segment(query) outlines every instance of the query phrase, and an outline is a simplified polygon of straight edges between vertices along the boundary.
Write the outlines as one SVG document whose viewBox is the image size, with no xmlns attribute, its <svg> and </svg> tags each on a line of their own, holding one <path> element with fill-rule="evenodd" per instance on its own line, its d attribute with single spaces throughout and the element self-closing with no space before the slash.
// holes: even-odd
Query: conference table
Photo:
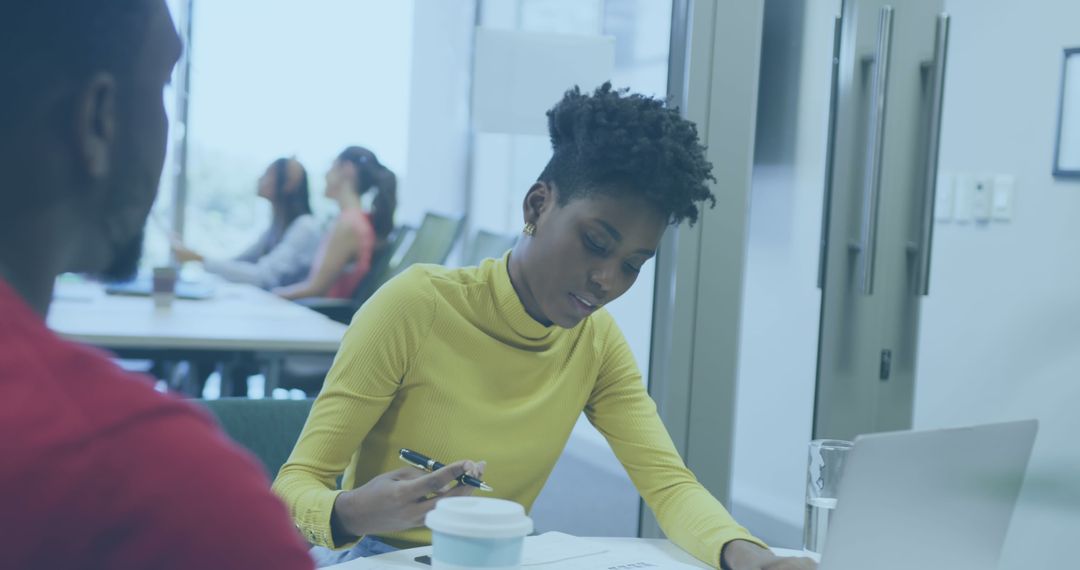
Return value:
<svg viewBox="0 0 1080 570">
<path fill-rule="evenodd" d="M 283 299 L 251 285 L 220 282 L 212 283 L 213 293 L 209 298 L 196 300 L 176 299 L 169 308 L 156 308 L 150 296 L 108 295 L 101 284 L 64 278 L 58 280 L 47 320 L 49 327 L 63 337 L 107 350 L 122 359 L 144 359 L 165 361 L 255 362 L 266 372 L 266 395 L 279 385 L 285 359 L 295 356 L 321 355 L 329 357 L 336 353 L 346 327 L 310 309 Z"/>
<path fill-rule="evenodd" d="M 695 558 L 666 539 L 627 538 L 621 537 L 590 537 L 585 540 L 617 553 L 624 553 L 628 560 L 639 560 L 644 563 L 635 566 L 642 568 L 713 568 Z M 363 570 L 424 569 L 431 570 L 431 566 L 417 561 L 416 557 L 431 556 L 431 547 L 427 546 L 393 552 L 325 567 L 334 570 Z M 573 556 L 567 559 L 552 563 L 530 563 L 527 567 L 537 570 L 568 568 L 575 570 L 584 570 L 592 567 L 587 558 Z M 796 550 L 773 548 L 773 552 L 781 556 L 808 556 L 817 560 L 815 555 Z M 553 535 L 557 542 L 564 540 L 580 540 L 558 533 L 551 533 L 540 537 L 530 537 L 526 540 L 545 539 Z M 604 561 L 598 561 L 597 567 L 604 567 Z M 635 564 L 623 564 L 627 568 L 634 568 Z M 530 550 L 527 542 L 526 551 Z"/>
</svg>

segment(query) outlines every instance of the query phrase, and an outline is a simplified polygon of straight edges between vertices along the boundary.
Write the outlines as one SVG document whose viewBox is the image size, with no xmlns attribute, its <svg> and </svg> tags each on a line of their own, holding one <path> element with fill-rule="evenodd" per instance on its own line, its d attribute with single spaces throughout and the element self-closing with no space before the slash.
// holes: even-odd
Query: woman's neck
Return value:
<svg viewBox="0 0 1080 570">
<path fill-rule="evenodd" d="M 277 205 L 272 206 L 272 227 L 282 229 L 287 225 L 288 221 L 286 218 L 287 214 L 284 208 Z"/>
<path fill-rule="evenodd" d="M 341 193 L 337 200 L 341 210 L 352 209 L 362 209 L 362 202 L 358 193 L 352 190 L 349 190 Z"/>
<path fill-rule="evenodd" d="M 545 326 L 551 326 L 552 322 L 543 315 L 538 302 L 528 282 L 522 257 L 523 257 L 525 247 L 520 241 L 510 254 L 507 269 L 511 284 L 527 314 L 539 323 Z"/>
</svg>

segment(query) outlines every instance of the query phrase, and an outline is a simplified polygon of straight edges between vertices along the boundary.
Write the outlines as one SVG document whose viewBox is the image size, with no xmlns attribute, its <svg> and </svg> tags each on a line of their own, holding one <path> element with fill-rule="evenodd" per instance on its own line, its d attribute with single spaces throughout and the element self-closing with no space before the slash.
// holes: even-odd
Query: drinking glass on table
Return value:
<svg viewBox="0 0 1080 570">
<path fill-rule="evenodd" d="M 178 272 L 176 268 L 171 266 L 165 266 L 161 267 L 154 267 L 152 275 L 152 297 L 156 308 L 161 309 L 167 309 L 171 307 L 176 293 L 176 286 L 178 278 Z"/>
<path fill-rule="evenodd" d="M 829 523 L 837 505 L 837 492 L 844 464 L 853 445 L 850 441 L 822 439 L 810 441 L 806 493 L 806 507 L 804 527 L 803 550 L 821 555 L 825 546 Z"/>
</svg>

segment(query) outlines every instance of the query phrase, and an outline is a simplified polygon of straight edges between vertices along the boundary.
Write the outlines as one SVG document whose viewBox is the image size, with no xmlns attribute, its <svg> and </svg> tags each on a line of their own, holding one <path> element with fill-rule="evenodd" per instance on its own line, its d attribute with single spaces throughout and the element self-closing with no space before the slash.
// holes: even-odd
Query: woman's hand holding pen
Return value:
<svg viewBox="0 0 1080 570">
<path fill-rule="evenodd" d="M 340 493 L 336 498 L 331 517 L 331 522 L 336 542 L 346 542 L 350 539 L 364 535 L 388 533 L 422 526 L 426 514 L 433 509 L 437 499 L 471 495 L 476 489 L 470 486 L 457 484 L 455 480 L 465 474 L 482 479 L 485 463 L 465 460 L 452 463 L 432 473 L 425 473 L 415 468 L 407 467 L 377 476 L 365 484 L 353 490 Z"/>
</svg>

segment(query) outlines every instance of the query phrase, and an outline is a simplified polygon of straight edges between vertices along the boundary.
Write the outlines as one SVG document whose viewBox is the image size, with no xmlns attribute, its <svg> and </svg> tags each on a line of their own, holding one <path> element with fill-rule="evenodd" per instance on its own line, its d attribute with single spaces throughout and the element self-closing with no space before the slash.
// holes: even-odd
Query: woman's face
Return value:
<svg viewBox="0 0 1080 570">
<path fill-rule="evenodd" d="M 520 252 L 528 299 L 526 305 L 534 317 L 570 329 L 600 307 L 615 300 L 627 291 L 636 280 L 643 264 L 654 255 L 668 222 L 668 218 L 640 197 L 620 198 L 600 194 L 574 199 L 563 205 L 557 204 L 557 189 L 538 182 L 526 198 L 526 220 L 536 224 L 534 236 L 525 238 Z"/>
<path fill-rule="evenodd" d="M 326 174 L 326 178 L 325 197 L 336 200 L 345 192 L 351 179 L 350 176 L 355 172 L 355 168 L 348 162 L 340 160 L 335 160 Z"/>
<path fill-rule="evenodd" d="M 274 190 L 276 183 L 276 173 L 274 167 L 272 166 L 265 171 L 259 179 L 257 185 L 257 196 L 268 200 L 272 202 L 275 199 Z"/>
</svg>

